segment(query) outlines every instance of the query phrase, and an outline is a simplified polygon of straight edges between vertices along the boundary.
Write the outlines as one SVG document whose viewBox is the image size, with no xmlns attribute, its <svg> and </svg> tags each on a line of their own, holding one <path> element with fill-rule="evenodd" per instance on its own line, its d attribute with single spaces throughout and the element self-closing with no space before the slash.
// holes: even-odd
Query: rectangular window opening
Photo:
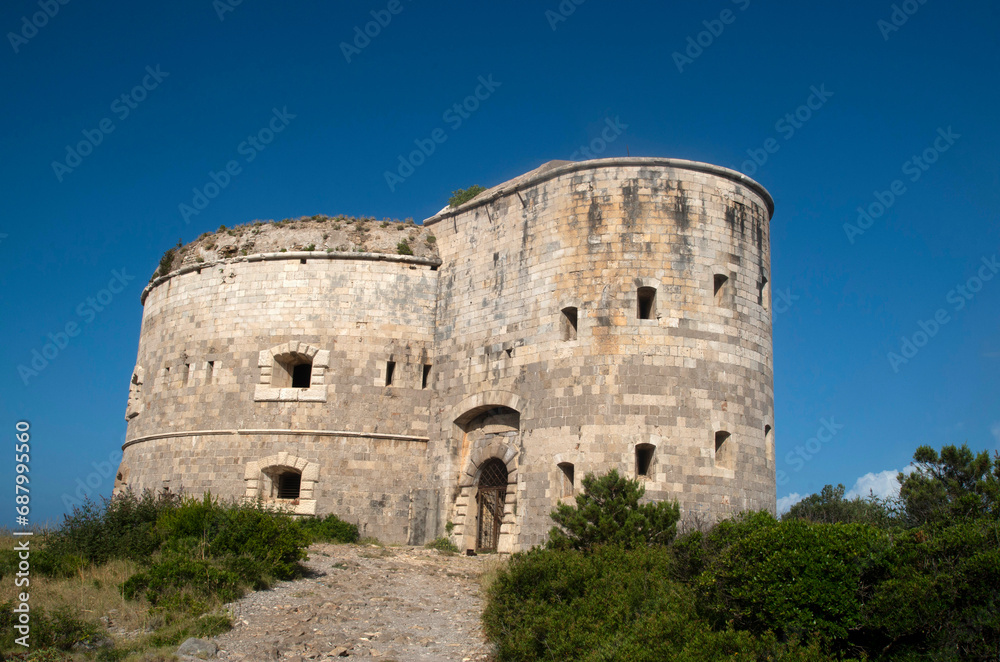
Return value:
<svg viewBox="0 0 1000 662">
<path fill-rule="evenodd" d="M 643 320 L 653 319 L 655 312 L 655 305 L 656 289 L 651 287 L 640 287 L 637 293 L 638 307 L 637 311 L 638 319 Z"/>
<path fill-rule="evenodd" d="M 762 277 L 762 281 L 759 288 L 758 297 L 758 304 L 765 310 L 769 310 L 769 301 L 770 297 L 769 292 L 769 283 L 766 277 Z"/>
<path fill-rule="evenodd" d="M 423 364 L 422 383 L 422 388 L 424 389 L 428 388 L 430 375 L 432 364 Z"/>
<path fill-rule="evenodd" d="M 557 464 L 560 471 L 560 494 L 561 498 L 573 496 L 574 492 L 574 464 L 565 462 Z"/>
<path fill-rule="evenodd" d="M 214 383 L 214 361 L 207 361 L 206 376 L 206 383 L 210 384 Z"/>
<path fill-rule="evenodd" d="M 567 307 L 562 310 L 562 340 L 567 341 L 576 340 L 578 327 L 578 309 L 575 307 Z"/>
<path fill-rule="evenodd" d="M 649 476 L 651 468 L 655 446 L 647 444 L 642 444 L 637 446 L 635 450 L 636 462 L 636 472 L 637 476 Z"/>
<path fill-rule="evenodd" d="M 301 258 L 300 260 L 300 264 L 304 264 L 303 265 L 307 263 L 307 260 L 305 258 Z"/>
<path fill-rule="evenodd" d="M 311 384 L 311 375 L 312 367 L 311 363 L 302 363 L 292 367 L 292 388 L 309 388 Z"/>
<path fill-rule="evenodd" d="M 715 435 L 715 466 L 723 468 L 732 469 L 732 446 L 730 442 L 731 434 L 726 431 L 718 431 Z"/>
<path fill-rule="evenodd" d="M 722 305 L 725 296 L 726 284 L 728 280 L 728 276 L 721 274 L 715 274 L 714 277 L 713 289 L 716 305 Z"/>
<path fill-rule="evenodd" d="M 394 374 L 396 363 L 393 361 L 387 361 L 386 365 L 385 380 L 385 386 L 392 386 L 393 382 Z"/>
</svg>

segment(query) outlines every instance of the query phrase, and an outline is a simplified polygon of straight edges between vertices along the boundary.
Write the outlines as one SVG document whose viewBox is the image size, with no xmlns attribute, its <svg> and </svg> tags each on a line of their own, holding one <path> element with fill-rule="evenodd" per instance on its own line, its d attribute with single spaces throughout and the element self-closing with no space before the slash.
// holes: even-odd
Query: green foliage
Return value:
<svg viewBox="0 0 1000 662">
<path fill-rule="evenodd" d="M 495 644 L 497 661 L 571 660 L 644 662 L 722 660 L 827 660 L 815 645 L 805 649 L 794 641 L 779 643 L 773 633 L 755 634 L 730 630 L 715 632 L 695 612 L 695 597 L 690 588 L 670 577 L 670 551 L 661 546 L 643 547 L 628 551 L 616 546 L 597 546 L 587 553 L 574 550 L 537 549 L 514 555 L 490 587 L 483 617 L 484 631 Z"/>
<path fill-rule="evenodd" d="M 737 628 L 757 633 L 772 630 L 782 636 L 794 635 L 804 639 L 817 637 L 824 641 L 846 641 L 849 632 L 858 628 L 861 622 L 861 604 L 859 590 L 863 574 L 871 563 L 874 551 L 888 543 L 888 535 L 871 526 L 840 524 L 812 524 L 799 519 L 781 523 L 763 511 L 720 525 L 708 536 L 713 556 L 706 564 L 706 569 L 694 580 L 700 604 L 715 626 L 730 622 Z"/>
<path fill-rule="evenodd" d="M 613 471 L 599 478 L 587 473 L 582 482 L 583 492 L 576 496 L 576 505 L 560 504 L 550 517 L 560 526 L 551 528 L 548 547 L 559 549 L 588 549 L 595 545 L 608 543 L 630 548 L 653 544 L 667 545 L 676 535 L 676 524 L 679 518 L 679 508 L 676 502 L 638 503 L 646 490 L 639 481 L 626 478 Z"/>
<path fill-rule="evenodd" d="M 32 649 L 55 649 L 68 652 L 75 644 L 96 644 L 105 638 L 97 625 L 77 618 L 68 608 L 47 611 L 40 607 L 32 607 L 30 613 L 30 643 Z M 13 641 L 21 635 L 13 628 L 19 623 L 18 616 L 13 610 L 15 606 L 12 602 L 0 603 L 0 650 L 25 650 Z"/>
<path fill-rule="evenodd" d="M 862 610 L 867 649 L 885 653 L 884 659 L 993 660 L 1000 657 L 1000 522 L 986 518 L 977 518 L 926 531 L 915 529 L 897 535 L 880 553 L 873 570 L 867 574 L 866 582 L 870 587 Z"/>
<path fill-rule="evenodd" d="M 449 200 L 450 207 L 457 207 L 471 200 L 486 190 L 484 187 L 478 185 L 474 185 L 466 189 L 460 189 L 453 192 Z"/>
<path fill-rule="evenodd" d="M 309 537 L 313 541 L 340 543 L 356 543 L 359 538 L 359 531 L 357 525 L 342 521 L 335 514 L 330 514 L 323 518 L 305 518 L 297 520 L 297 524 Z"/>
<path fill-rule="evenodd" d="M 435 549 L 441 552 L 457 553 L 460 549 L 455 545 L 454 545 L 448 537 L 440 537 L 426 544 L 425 547 L 429 549 Z"/>
<path fill-rule="evenodd" d="M 171 248 L 166 250 L 160 260 L 156 274 L 160 276 L 164 276 L 170 273 L 176 252 L 176 248 Z"/>
<path fill-rule="evenodd" d="M 304 248 L 304 250 L 310 252 L 315 251 L 316 247 L 314 243 L 310 243 L 309 245 Z"/>
<path fill-rule="evenodd" d="M 985 451 L 975 454 L 964 444 L 960 447 L 944 446 L 939 454 L 929 446 L 919 446 L 914 455 L 915 471 L 909 475 L 899 474 L 898 479 L 901 483 L 900 498 L 903 504 L 907 521 L 912 526 L 927 524 L 946 524 L 956 519 L 986 516 L 995 519 L 1000 519 L 1000 454 L 991 461 L 989 453 Z"/>
<path fill-rule="evenodd" d="M 413 252 L 407 241 L 405 239 L 398 242 L 397 246 L 397 250 L 398 254 L 403 255 L 413 255 Z"/>
<path fill-rule="evenodd" d="M 896 524 L 895 507 L 891 501 L 872 496 L 865 499 L 858 497 L 849 500 L 844 498 L 845 486 L 841 484 L 834 487 L 827 484 L 819 494 L 811 494 L 795 505 L 783 516 L 783 520 L 805 519 L 817 523 L 865 523 L 882 528 L 887 528 Z"/>
<path fill-rule="evenodd" d="M 69 573 L 78 563 L 69 559 L 77 557 L 97 566 L 115 558 L 139 561 L 148 560 L 159 546 L 159 541 L 155 533 L 156 522 L 162 513 L 176 506 L 176 498 L 168 495 L 157 496 L 147 491 L 140 495 L 129 492 L 99 505 L 89 500 L 65 517 L 62 527 L 46 536 L 44 551 L 49 558 L 43 561 L 42 568 L 52 568 L 52 575 L 67 574 L 58 570 L 70 564 Z"/>
</svg>

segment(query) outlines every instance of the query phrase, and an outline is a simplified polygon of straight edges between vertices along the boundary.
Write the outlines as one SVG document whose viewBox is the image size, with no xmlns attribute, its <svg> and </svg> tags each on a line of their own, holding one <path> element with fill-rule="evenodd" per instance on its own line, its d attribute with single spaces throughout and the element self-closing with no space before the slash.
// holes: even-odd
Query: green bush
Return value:
<svg viewBox="0 0 1000 662">
<path fill-rule="evenodd" d="M 297 524 L 309 537 L 311 541 L 342 543 L 356 543 L 359 538 L 359 531 L 357 525 L 342 521 L 335 514 L 330 514 L 323 518 L 304 518 L 297 520 Z"/>
<path fill-rule="evenodd" d="M 893 501 L 876 497 L 844 499 L 845 487 L 841 484 L 835 487 L 827 484 L 819 494 L 809 495 L 796 504 L 782 517 L 783 521 L 798 519 L 805 519 L 818 523 L 866 523 L 881 528 L 888 528 L 899 524 L 896 505 Z"/>
<path fill-rule="evenodd" d="M 192 558 L 178 554 L 169 554 L 149 567 L 147 571 L 138 573 L 126 580 L 122 586 L 123 594 L 127 599 L 135 599 L 142 596 L 155 606 L 163 600 L 172 601 L 171 611 L 178 611 L 179 603 L 184 605 L 184 595 L 192 593 L 208 598 L 214 597 L 224 602 L 230 602 L 242 596 L 241 579 L 237 574 L 224 568 L 215 560 Z M 207 603 L 190 603 L 198 605 L 193 609 L 188 607 L 183 609 L 200 613 L 207 609 Z"/>
<path fill-rule="evenodd" d="M 670 578 L 670 551 L 660 545 L 626 550 L 616 546 L 598 546 L 589 551 L 541 549 L 514 555 L 489 589 L 483 619 L 485 633 L 496 646 L 496 658 L 500 661 L 570 660 L 642 662 L 724 660 L 751 660 L 814 661 L 829 660 L 816 645 L 804 648 L 793 640 L 781 643 L 773 633 L 756 634 L 725 629 L 715 633 L 695 611 L 695 595 L 689 587 Z"/>
<path fill-rule="evenodd" d="M 403 240 L 397 243 L 397 250 L 398 254 L 405 255 L 413 255 L 413 251 L 406 240 Z"/>
<path fill-rule="evenodd" d="M 722 541 L 721 550 L 695 582 L 700 604 L 716 626 L 731 622 L 737 628 L 759 633 L 769 630 L 806 639 L 815 637 L 844 646 L 850 633 L 858 629 L 862 619 L 860 592 L 862 577 L 872 563 L 875 551 L 889 542 L 888 535 L 868 525 L 812 524 L 801 520 L 779 523 L 766 512 L 743 517 L 729 527 L 719 527 L 708 536 Z"/>
<path fill-rule="evenodd" d="M 638 503 L 646 490 L 640 481 L 626 478 L 613 471 L 599 478 L 587 473 L 582 482 L 583 492 L 575 497 L 576 505 L 560 504 L 550 517 L 560 526 L 551 528 L 548 546 L 560 549 L 586 549 L 598 544 L 611 543 L 630 548 L 651 544 L 667 544 L 674 538 L 680 510 L 676 502 Z"/>
<path fill-rule="evenodd" d="M 466 189 L 460 189 L 453 192 L 449 200 L 449 207 L 457 207 L 471 200 L 486 190 L 484 187 L 478 185 L 474 185 Z"/>
<path fill-rule="evenodd" d="M 147 491 L 139 495 L 129 492 L 104 502 L 101 506 L 89 500 L 65 517 L 62 527 L 46 536 L 44 552 L 52 558 L 44 562 L 42 568 L 60 568 L 64 557 L 79 557 L 92 564 L 101 565 L 112 559 L 148 560 L 159 546 L 160 542 L 155 531 L 155 525 L 160 514 L 176 506 L 176 498 L 166 495 L 156 496 L 151 492 Z M 73 567 L 77 562 L 70 561 Z"/>
<path fill-rule="evenodd" d="M 456 553 L 460 550 L 458 547 L 452 543 L 450 539 L 446 537 L 440 537 L 426 544 L 425 547 L 429 549 L 434 549 L 441 552 Z"/>
<path fill-rule="evenodd" d="M 67 608 L 63 608 L 47 611 L 40 607 L 32 607 L 30 614 L 30 639 L 31 649 L 45 649 L 52 648 L 67 652 L 77 643 L 93 645 L 106 639 L 101 630 L 96 624 L 80 620 Z M 13 612 L 14 606 L 12 602 L 0 603 L 0 650 L 25 650 L 14 641 L 21 635 L 13 628 L 19 623 L 18 615 Z"/>
</svg>

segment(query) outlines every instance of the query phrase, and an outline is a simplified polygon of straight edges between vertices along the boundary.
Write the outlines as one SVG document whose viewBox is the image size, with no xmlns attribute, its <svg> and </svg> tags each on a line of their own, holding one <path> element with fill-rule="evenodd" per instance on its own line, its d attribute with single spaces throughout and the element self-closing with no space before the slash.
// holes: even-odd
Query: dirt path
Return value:
<svg viewBox="0 0 1000 662">
<path fill-rule="evenodd" d="M 478 579 L 482 565 L 490 562 L 490 557 L 445 556 L 433 550 L 412 547 L 384 548 L 368 546 L 316 544 L 310 548 L 306 566 L 314 573 L 307 578 L 278 584 L 270 590 L 254 593 L 229 606 L 233 615 L 234 630 L 213 639 L 219 646 L 218 659 L 251 662 L 271 660 L 332 660 L 347 657 L 364 657 L 398 661 L 470 661 L 488 660 L 488 649 L 481 632 L 480 619 L 482 604 Z"/>
</svg>

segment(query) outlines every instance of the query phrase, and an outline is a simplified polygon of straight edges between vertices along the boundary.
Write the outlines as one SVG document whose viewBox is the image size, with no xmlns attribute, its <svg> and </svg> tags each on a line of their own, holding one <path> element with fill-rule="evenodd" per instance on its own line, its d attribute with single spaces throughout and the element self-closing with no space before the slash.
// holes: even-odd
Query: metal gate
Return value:
<svg viewBox="0 0 1000 662">
<path fill-rule="evenodd" d="M 484 463 L 480 476 L 477 494 L 478 516 L 477 551 L 496 551 L 502 523 L 507 485 L 508 475 L 506 465 L 499 459 L 493 458 Z"/>
</svg>

